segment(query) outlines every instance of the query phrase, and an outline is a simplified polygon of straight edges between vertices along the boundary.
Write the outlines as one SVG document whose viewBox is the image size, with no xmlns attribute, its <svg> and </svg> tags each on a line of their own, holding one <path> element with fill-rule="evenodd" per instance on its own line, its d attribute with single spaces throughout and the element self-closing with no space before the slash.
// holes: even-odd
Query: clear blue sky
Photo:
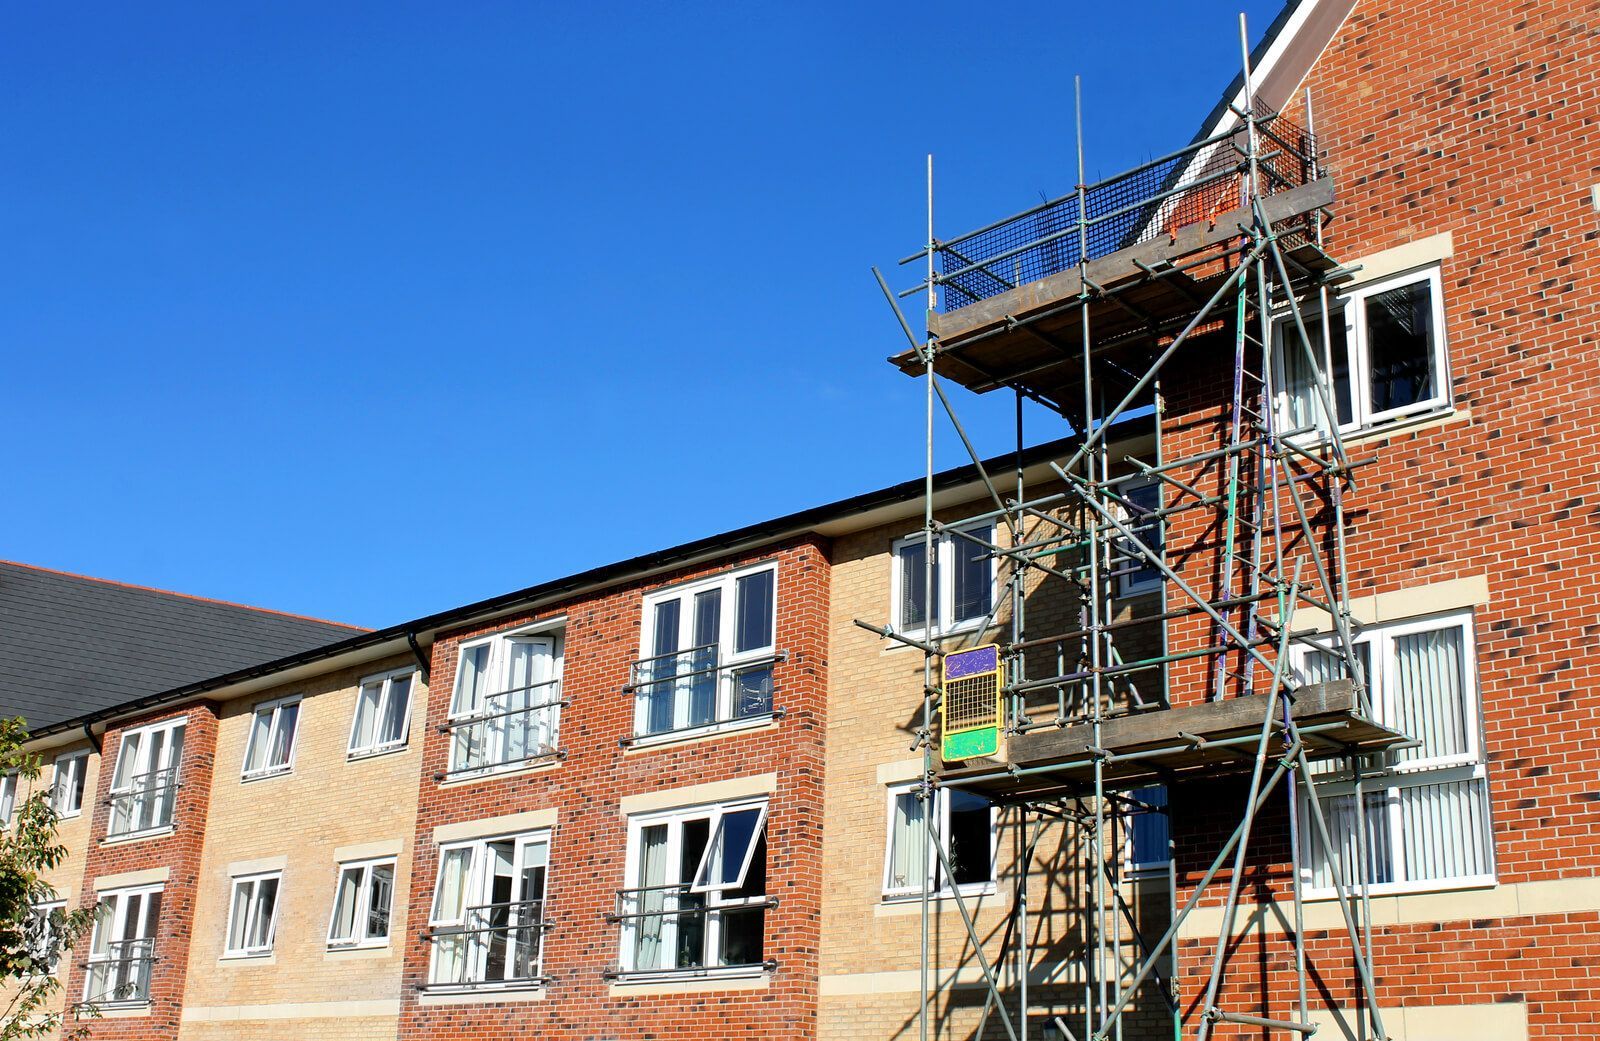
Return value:
<svg viewBox="0 0 1600 1041">
<path fill-rule="evenodd" d="M 912 477 L 921 472 L 920 391 L 882 360 L 903 341 L 868 272 L 916 249 L 923 236 L 923 155 L 936 154 L 939 231 L 951 235 L 1073 186 L 1072 75 L 1084 76 L 1090 176 L 1110 173 L 1186 143 L 1237 69 L 1236 3 L 1002 4 L 37 4 L 12 6 L 0 37 L 0 348 L 4 353 L 2 557 L 370 625 L 382 625 Z M 968 399 L 961 407 L 987 450 L 1008 447 L 1010 401 Z M 1242 0 L 1257 39 L 1278 10 L 1278 0 Z M 1033 421 L 1038 441 L 1061 429 Z M 946 434 L 944 462 L 962 460 Z"/>
</svg>

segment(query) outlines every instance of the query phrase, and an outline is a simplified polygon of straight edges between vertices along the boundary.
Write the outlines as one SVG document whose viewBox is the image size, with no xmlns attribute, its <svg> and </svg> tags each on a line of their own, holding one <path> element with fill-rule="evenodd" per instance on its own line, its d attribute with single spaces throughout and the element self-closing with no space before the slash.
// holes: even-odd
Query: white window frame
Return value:
<svg viewBox="0 0 1600 1041">
<path fill-rule="evenodd" d="M 103 891 L 97 894 L 98 899 L 87 957 L 82 1000 L 90 1002 L 95 966 L 117 962 L 109 948 L 110 943 L 144 943 L 152 955 L 145 970 L 153 975 L 155 946 L 160 923 L 160 916 L 152 916 L 149 896 L 164 895 L 164 884 L 156 884 Z M 139 898 L 140 920 L 135 927 L 135 935 L 125 941 L 107 940 L 108 949 L 105 954 L 97 953 L 102 929 L 109 929 L 111 936 L 120 936 L 126 930 L 129 906 L 134 898 Z M 142 998 L 104 998 L 97 1004 L 122 1007 L 148 1005 L 150 1000 L 148 996 Z M 109 915 L 100 910 L 109 904 L 111 908 Z M 158 903 L 165 904 L 164 898 Z"/>
<path fill-rule="evenodd" d="M 336 873 L 335 886 L 327 934 L 327 945 L 330 950 L 341 950 L 388 947 L 394 930 L 395 895 L 398 887 L 397 856 L 375 858 L 340 862 Z M 387 931 L 381 936 L 370 935 L 367 928 L 370 923 L 372 880 L 375 870 L 385 866 L 392 868 L 391 876 Z M 350 937 L 337 937 L 334 931 L 339 920 L 340 898 L 346 873 L 358 872 L 353 921 L 355 928 Z"/>
<path fill-rule="evenodd" d="M 179 716 L 125 731 L 120 738 L 116 756 L 111 765 L 112 777 L 109 797 L 113 799 L 142 791 L 133 781 L 154 772 L 171 770 L 173 787 L 170 794 L 151 794 L 147 788 L 142 798 L 171 799 L 172 817 L 166 821 L 146 828 L 120 832 L 110 832 L 116 816 L 114 804 L 108 817 L 108 838 L 116 840 L 132 839 L 167 833 L 173 829 L 176 816 L 178 788 L 181 778 L 181 747 L 178 761 L 173 761 L 172 752 L 178 731 L 187 731 L 187 716 Z M 117 780 L 130 738 L 137 738 L 137 749 L 133 763 L 128 773 L 128 783 L 119 785 Z M 163 732 L 167 734 L 161 742 L 160 762 L 151 763 L 151 749 L 156 735 Z"/>
<path fill-rule="evenodd" d="M 1149 810 L 1135 810 L 1126 817 L 1124 862 L 1129 876 L 1135 878 L 1147 878 L 1153 876 L 1166 876 L 1171 863 L 1171 821 L 1170 812 L 1164 815 L 1153 809 Z M 1134 823 L 1137 819 L 1145 816 L 1166 816 L 1168 823 L 1168 849 L 1165 856 L 1143 861 L 1135 859 L 1136 849 Z M 1161 805 L 1170 806 L 1170 787 L 1163 784 L 1154 784 L 1131 790 L 1126 793 L 1131 799 L 1148 789 L 1158 788 L 1165 790 L 1165 800 Z"/>
<path fill-rule="evenodd" d="M 1119 574 L 1115 580 L 1115 599 L 1131 599 L 1159 592 L 1164 585 L 1164 576 L 1154 564 L 1140 563 L 1139 570 L 1129 574 Z M 1133 489 L 1157 488 L 1155 508 L 1156 513 L 1162 508 L 1159 478 L 1142 474 L 1136 474 L 1116 481 L 1112 489 L 1117 495 L 1125 497 Z M 1159 536 L 1160 547 L 1164 559 L 1164 518 L 1157 516 L 1153 521 Z M 1119 519 L 1133 527 L 1138 520 L 1118 505 Z M 1137 532 L 1142 542 L 1149 546 L 1149 531 Z M 1114 564 L 1112 570 L 1117 569 L 1135 561 L 1131 557 L 1127 562 Z M 1120 535 L 1112 543 L 1114 547 L 1123 541 Z"/>
<path fill-rule="evenodd" d="M 20 775 L 15 772 L 8 772 L 0 775 L 0 828 L 10 828 L 15 818 L 20 789 Z"/>
<path fill-rule="evenodd" d="M 643 696 L 635 696 L 633 736 L 629 745 L 639 747 L 761 725 L 771 720 L 776 710 L 733 718 L 735 689 L 740 669 L 777 658 L 778 606 L 781 596 L 777 561 L 768 561 L 715 574 L 707 578 L 654 590 L 642 598 L 639 661 L 655 659 L 656 605 L 669 600 L 681 600 L 686 609 L 680 610 L 680 654 L 694 649 L 681 636 L 693 633 L 695 596 L 716 589 L 721 595 L 717 644 L 713 720 L 705 725 L 689 726 L 689 701 L 683 681 L 674 681 L 673 726 L 668 730 L 649 732 L 650 700 Z M 737 593 L 739 581 L 766 572 L 772 573 L 772 611 L 769 642 L 763 646 L 736 650 L 738 616 Z"/>
<path fill-rule="evenodd" d="M 56 911 L 65 911 L 66 904 L 65 900 L 55 900 L 43 901 L 30 905 L 30 912 L 39 915 L 46 923 L 40 940 L 49 945 L 55 938 L 55 929 L 49 924 L 51 914 Z M 30 978 L 41 979 L 59 974 L 64 958 L 62 957 L 65 951 L 58 948 L 55 953 L 54 962 L 45 972 L 30 974 Z"/>
<path fill-rule="evenodd" d="M 461 768 L 455 763 L 457 746 L 455 733 L 451 732 L 447 754 L 447 778 L 477 777 L 524 769 L 533 763 L 558 753 L 561 741 L 562 693 L 564 681 L 565 634 L 564 619 L 553 623 L 545 621 L 464 641 L 458 646 L 455 672 L 449 696 L 448 721 L 452 724 L 468 724 L 495 714 L 485 711 L 490 698 L 511 691 L 507 686 L 512 665 L 511 647 L 519 641 L 549 640 L 551 644 L 551 675 L 541 699 L 546 702 L 555 702 L 542 709 L 547 714 L 550 739 L 548 751 L 536 754 L 530 753 L 516 760 L 489 764 L 475 768 Z M 493 678 L 486 693 L 484 707 L 457 707 L 463 676 L 462 664 L 467 653 L 483 646 L 491 647 L 485 674 Z M 510 742 L 512 731 L 508 726 L 503 732 L 505 741 Z"/>
<path fill-rule="evenodd" d="M 429 904 L 429 928 L 434 930 L 467 927 L 467 909 L 489 904 L 493 877 L 490 868 L 489 847 L 495 843 L 513 843 L 512 877 L 514 889 L 511 904 L 534 899 L 547 904 L 551 887 L 553 848 L 552 829 L 543 828 L 526 832 L 493 835 L 439 844 L 436 877 Z M 485 978 L 464 982 L 432 982 L 439 958 L 438 943 L 430 945 L 427 989 L 437 991 L 519 990 L 542 987 L 546 949 L 544 937 L 540 934 L 533 981 L 517 978 L 495 980 Z M 463 917 L 439 918 L 448 853 L 460 850 L 471 850 L 462 901 Z M 521 891 L 528 850 L 542 845 L 545 861 L 543 892 L 535 899 Z M 468 940 L 470 945 L 464 957 L 477 963 L 476 976 L 486 971 L 489 942 L 482 940 Z"/>
<path fill-rule="evenodd" d="M 1340 322 L 1344 325 L 1351 398 L 1351 420 L 1338 425 L 1340 434 L 1349 434 L 1429 414 L 1448 412 L 1453 400 L 1440 265 L 1436 264 L 1356 286 L 1330 300 L 1327 315 L 1329 323 Z M 1374 412 L 1370 404 L 1370 351 L 1366 299 L 1387 291 L 1424 282 L 1429 285 L 1434 335 L 1432 364 L 1436 391 L 1428 399 L 1410 405 Z M 1273 376 L 1277 385 L 1275 411 L 1279 423 L 1288 423 L 1287 379 L 1281 353 L 1299 345 L 1292 315 L 1285 314 L 1274 320 Z M 1331 403 L 1337 410 L 1337 391 L 1325 369 L 1326 355 L 1318 361 L 1318 373 Z M 1310 333 L 1322 323 L 1322 310 L 1302 309 L 1302 319 Z M 1325 440 L 1331 435 L 1321 432 L 1310 432 L 1299 437 L 1309 441 Z"/>
<path fill-rule="evenodd" d="M 648 827 L 667 825 L 667 841 L 663 852 L 668 878 L 662 885 L 683 886 L 689 892 L 704 896 L 706 909 L 739 909 L 769 903 L 770 894 L 741 897 L 725 896 L 723 891 L 744 886 L 757 849 L 766 835 L 770 797 L 760 796 L 629 815 L 625 876 L 628 889 L 643 887 L 643 832 Z M 632 982 L 681 979 L 687 976 L 725 978 L 760 975 L 766 971 L 764 965 L 721 965 L 723 951 L 722 916 L 711 912 L 703 916 L 703 951 L 713 951 L 719 964 L 680 968 L 674 967 L 639 968 L 635 963 L 639 937 L 639 918 L 623 917 L 619 949 L 621 972 Z M 735 885 L 712 886 L 697 884 L 718 847 L 724 816 L 756 808 L 761 812 Z M 684 824 L 697 820 L 708 821 L 707 845 L 690 878 L 675 878 L 681 871 Z M 659 919 L 658 949 L 664 952 L 677 951 L 679 919 L 669 913 Z"/>
<path fill-rule="evenodd" d="M 881 886 L 882 901 L 888 903 L 920 898 L 924 889 L 928 889 L 931 898 L 940 899 L 954 897 L 958 891 L 961 896 L 987 896 L 997 892 L 998 864 L 998 807 L 990 804 L 989 836 L 990 856 L 989 877 L 986 881 L 965 883 L 952 887 L 944 877 L 943 865 L 937 853 L 929 852 L 927 872 L 921 885 L 895 886 L 892 877 L 893 870 L 896 802 L 900 796 L 915 793 L 922 783 L 913 781 L 889 785 L 885 793 L 885 838 Z M 950 789 L 939 788 L 934 790 L 936 838 L 948 857 L 950 828 Z M 933 880 L 940 877 L 944 883 L 934 889 Z"/>
<path fill-rule="evenodd" d="M 1366 775 L 1362 783 L 1363 798 L 1383 797 L 1389 836 L 1404 835 L 1400 790 L 1462 781 L 1487 786 L 1487 766 L 1482 734 L 1482 711 L 1478 677 L 1473 610 L 1461 609 L 1364 626 L 1353 643 L 1368 647 L 1366 684 L 1374 715 L 1379 722 L 1393 718 L 1393 694 L 1388 676 L 1395 638 L 1456 627 L 1461 634 L 1462 722 L 1466 748 L 1460 753 L 1392 763 L 1381 773 Z M 1491 818 L 1483 823 L 1489 872 L 1442 879 L 1408 880 L 1369 883 L 1368 892 L 1378 895 L 1452 891 L 1497 884 L 1497 852 Z M 1329 801 L 1356 793 L 1355 781 L 1334 776 L 1315 782 L 1326 818 Z M 1315 650 L 1336 654 L 1336 637 L 1330 634 L 1316 641 L 1316 647 L 1296 646 L 1291 652 L 1291 664 L 1297 668 Z M 1301 869 L 1307 899 L 1324 899 L 1336 896 L 1335 886 L 1313 886 L 1316 865 L 1308 863 Z M 1298 792 L 1306 850 L 1313 849 L 1311 811 L 1304 791 Z M 1391 842 L 1389 867 L 1393 875 L 1404 874 L 1404 851 L 1400 843 Z"/>
<path fill-rule="evenodd" d="M 294 694 L 257 703 L 253 706 L 246 735 L 246 742 L 240 777 L 247 781 L 288 774 L 293 772 L 303 717 L 303 695 Z M 257 721 L 264 712 L 269 714 L 268 726 L 264 732 L 269 754 L 275 738 L 281 713 L 290 706 L 296 706 L 293 731 L 290 735 L 286 760 L 280 764 L 268 764 L 252 770 L 249 766 L 258 732 Z"/>
<path fill-rule="evenodd" d="M 270 956 L 274 950 L 276 929 L 281 913 L 284 893 L 281 870 L 235 876 L 230 881 L 228 918 L 224 935 L 224 958 L 256 958 Z M 259 904 L 262 885 L 268 881 L 277 882 L 270 920 L 265 934 L 264 943 L 235 948 L 232 944 L 236 915 L 238 911 L 237 894 L 242 887 L 250 887 L 251 891 L 246 904 L 246 920 L 244 924 L 244 935 L 248 937 L 257 923 L 260 912 Z"/>
<path fill-rule="evenodd" d="M 356 702 L 352 715 L 349 738 L 347 744 L 347 759 L 357 759 L 371 757 L 407 748 L 409 740 L 409 731 L 419 673 L 415 667 L 402 667 L 361 678 L 356 687 Z M 388 718 L 395 682 L 402 677 L 411 677 L 406 692 L 406 708 L 400 738 L 387 741 L 377 740 L 383 720 Z M 364 691 L 373 684 L 381 684 L 379 695 L 374 712 L 373 742 L 359 747 L 357 740 Z"/>
<path fill-rule="evenodd" d="M 60 754 L 53 762 L 51 804 L 58 819 L 69 819 L 81 816 L 83 800 L 87 795 L 87 769 L 90 752 L 86 749 Z M 63 808 L 62 791 L 72 792 L 76 788 L 77 804 L 67 809 Z M 69 787 L 63 788 L 63 775 L 64 771 L 72 781 Z"/>
<path fill-rule="evenodd" d="M 955 546 L 957 542 L 976 551 L 979 545 L 950 532 L 936 532 L 933 542 L 936 558 L 938 611 L 921 625 L 907 625 L 902 617 L 902 609 L 905 602 L 900 555 L 904 547 L 924 544 L 925 533 L 917 532 L 895 540 L 890 554 L 891 570 L 890 594 L 892 623 L 895 632 L 911 638 L 936 639 L 984 629 L 993 617 L 998 601 L 998 556 L 989 556 L 990 610 L 984 615 L 947 625 L 942 621 L 953 617 L 955 602 Z M 998 529 L 992 521 L 980 521 L 953 526 L 953 530 L 971 532 L 988 527 L 992 541 L 998 537 Z"/>
</svg>

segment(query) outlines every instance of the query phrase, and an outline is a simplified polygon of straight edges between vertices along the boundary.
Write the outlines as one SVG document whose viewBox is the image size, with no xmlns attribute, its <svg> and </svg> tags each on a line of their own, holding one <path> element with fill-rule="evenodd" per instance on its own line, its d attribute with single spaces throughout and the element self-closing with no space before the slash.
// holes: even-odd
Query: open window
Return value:
<svg viewBox="0 0 1600 1041">
<path fill-rule="evenodd" d="M 389 940 L 396 858 L 389 858 L 341 863 L 336 889 L 328 940 L 329 948 L 384 946 Z"/>
<path fill-rule="evenodd" d="M 416 675 L 415 669 L 405 668 L 365 678 L 360 683 L 347 754 L 352 758 L 379 754 L 405 747 L 408 739 L 412 690 Z"/>
<path fill-rule="evenodd" d="M 123 732 L 117 748 L 110 791 L 110 810 L 107 828 L 108 838 L 130 837 L 167 830 L 172 826 L 177 795 L 186 721 L 182 717 Z"/>
<path fill-rule="evenodd" d="M 301 698 L 297 695 L 265 702 L 255 706 L 248 735 L 242 775 L 247 780 L 289 772 L 292 766 L 300 709 Z"/>
<path fill-rule="evenodd" d="M 162 889 L 159 885 L 102 892 L 96 909 L 86 970 L 83 998 L 85 1003 L 101 1007 L 135 1006 L 149 1003 L 151 974 L 156 956 L 156 938 L 160 917 Z"/>
<path fill-rule="evenodd" d="M 1328 436 L 1333 425 L 1347 432 L 1450 408 L 1450 386 L 1440 271 L 1435 267 L 1358 286 L 1342 295 L 1326 315 L 1312 310 L 1302 315 L 1310 343 L 1301 339 L 1291 317 L 1279 318 L 1274 327 L 1274 374 L 1277 385 L 1277 417 L 1282 429 L 1309 437 Z M 1337 413 L 1330 423 L 1324 399 Z"/>
<path fill-rule="evenodd" d="M 542 984 L 542 956 L 550 840 L 548 831 L 460 842 L 441 847 L 439 872 L 430 917 L 429 939 L 433 945 L 428 987 L 469 989 L 530 987 Z"/>
<path fill-rule="evenodd" d="M 60 755 L 54 762 L 51 798 L 53 808 L 58 818 L 63 819 L 78 816 L 82 810 L 89 753 L 85 750 Z"/>
<path fill-rule="evenodd" d="M 683 975 L 738 976 L 766 971 L 764 938 L 765 912 L 772 904 L 767 895 L 766 802 L 763 798 L 642 815 L 630 819 L 626 889 L 619 890 L 617 919 L 622 931 L 622 974 L 633 978 Z"/>
<path fill-rule="evenodd" d="M 500 634 L 464 644 L 460 650 L 450 712 L 450 776 L 514 769 L 558 754 L 558 731 L 561 705 L 562 641 L 560 632 L 541 631 Z"/>
<path fill-rule="evenodd" d="M 992 804 L 980 796 L 960 789 L 940 788 L 926 794 L 918 783 L 895 785 L 888 790 L 888 820 L 883 887 L 885 899 L 898 899 L 921 895 L 925 888 L 933 895 L 947 895 L 955 891 L 978 893 L 992 890 L 996 876 L 996 813 Z M 928 813 L 932 812 L 933 838 L 942 854 L 929 852 Z"/>
<path fill-rule="evenodd" d="M 229 921 L 225 951 L 227 957 L 257 957 L 271 954 L 278 914 L 281 872 L 233 878 Z"/>
</svg>

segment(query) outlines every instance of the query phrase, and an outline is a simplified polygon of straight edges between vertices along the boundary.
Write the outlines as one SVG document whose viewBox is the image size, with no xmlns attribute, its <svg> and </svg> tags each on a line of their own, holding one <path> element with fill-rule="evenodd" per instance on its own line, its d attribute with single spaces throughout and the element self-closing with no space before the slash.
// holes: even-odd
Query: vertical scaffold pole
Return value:
<svg viewBox="0 0 1600 1041">
<path fill-rule="evenodd" d="M 930 893 L 934 852 L 937 839 L 935 832 L 936 800 L 932 785 L 934 773 L 933 750 L 934 633 L 933 620 L 936 591 L 934 587 L 934 528 L 933 505 L 934 488 L 935 356 L 931 319 L 936 309 L 933 156 L 929 153 L 926 162 L 927 219 L 926 296 L 927 334 L 924 341 L 925 415 L 925 440 L 923 609 L 924 623 L 923 709 L 922 714 L 923 775 L 920 796 L 924 822 L 924 840 L 920 905 L 920 1000 L 919 1031 L 920 1041 L 929 1041 Z"/>
</svg>

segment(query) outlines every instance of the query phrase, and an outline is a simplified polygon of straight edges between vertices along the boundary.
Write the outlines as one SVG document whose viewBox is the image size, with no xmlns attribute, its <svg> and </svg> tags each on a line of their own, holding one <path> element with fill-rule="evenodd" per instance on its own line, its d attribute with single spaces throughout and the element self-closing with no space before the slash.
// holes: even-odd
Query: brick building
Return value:
<svg viewBox="0 0 1600 1041">
<path fill-rule="evenodd" d="M 1025 397 L 1065 419 L 1015 454 L 890 488 L 372 632 L 332 631 L 53 716 L 33 701 L 36 741 L 90 806 L 62 829 L 73 854 L 56 881 L 66 900 L 103 907 L 94 943 L 63 960 L 68 1000 L 101 999 L 91 1036 L 160 1038 L 868 1038 L 1256 1036 L 1287 1033 L 1422 1040 L 1592 1036 L 1600 1020 L 1593 968 L 1600 907 L 1592 636 L 1600 605 L 1578 570 L 1596 556 L 1590 503 L 1600 467 L 1581 441 L 1597 413 L 1593 271 L 1600 268 L 1600 8 L 1593 4 L 1293 0 L 1188 147 L 972 235 L 939 242 L 930 338 L 895 360 L 912 376 L 932 369 L 1008 411 Z M 988 652 L 977 709 L 958 719 L 946 668 Z"/>
</svg>

